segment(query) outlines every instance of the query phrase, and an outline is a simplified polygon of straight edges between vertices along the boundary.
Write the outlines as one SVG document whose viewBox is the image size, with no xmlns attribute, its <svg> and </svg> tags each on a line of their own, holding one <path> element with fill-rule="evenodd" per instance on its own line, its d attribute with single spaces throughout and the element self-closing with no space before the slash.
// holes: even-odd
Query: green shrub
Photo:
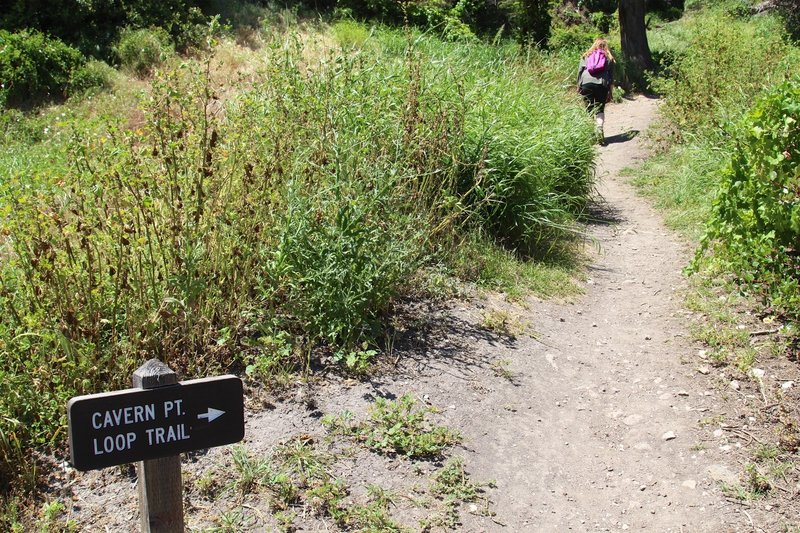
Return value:
<svg viewBox="0 0 800 533">
<path fill-rule="evenodd" d="M 506 0 L 498 3 L 507 10 L 509 23 L 512 34 L 517 36 L 520 41 L 541 46 L 546 45 L 550 36 L 552 17 L 551 10 L 554 3 L 550 0 Z"/>
<path fill-rule="evenodd" d="M 443 11 L 447 7 L 445 2 L 434 0 L 425 0 L 404 4 L 395 0 L 340 0 L 336 5 L 339 14 L 349 14 L 357 18 L 377 19 L 382 22 L 390 24 L 401 23 L 406 16 L 413 23 L 427 24 L 426 13 Z"/>
<path fill-rule="evenodd" d="M 8 155 L 8 144 L 15 143 L 19 143 L 23 145 L 32 145 L 39 142 L 43 139 L 45 134 L 46 122 L 35 115 L 28 113 L 28 114 L 18 109 L 11 108 L 7 109 L 0 109 L 0 143 L 6 150 Z"/>
<path fill-rule="evenodd" d="M 612 14 L 601 12 L 593 12 L 590 16 L 591 24 L 602 34 L 607 34 L 610 30 L 614 23 L 616 19 L 614 14 Z"/>
<path fill-rule="evenodd" d="M 171 44 L 169 35 L 162 28 L 149 28 L 145 29 L 127 29 L 122 32 L 119 40 L 114 49 L 122 67 L 139 76 L 144 76 L 150 73 L 152 69 L 164 62 L 173 52 L 173 48 Z"/>
<path fill-rule="evenodd" d="M 370 409 L 369 420 L 363 424 L 362 435 L 367 447 L 382 453 L 396 453 L 412 458 L 436 457 L 441 455 L 442 450 L 448 446 L 459 442 L 461 436 L 445 427 L 433 425 L 426 419 L 426 415 L 435 411 L 428 407 L 416 408 L 416 401 L 407 393 L 394 402 L 379 397 Z"/>
<path fill-rule="evenodd" d="M 393 24 L 410 23 L 425 28 L 434 30 L 446 38 L 452 40 L 473 39 L 474 33 L 467 21 L 478 6 L 474 0 L 462 0 L 452 3 L 447 0 L 424 0 L 406 3 L 389 0 L 344 0 L 337 5 L 337 15 L 343 17 L 352 16 L 377 19 L 383 22 Z"/>
<path fill-rule="evenodd" d="M 346 411 L 338 416 L 326 415 L 322 421 L 330 433 L 352 435 L 371 449 L 379 453 L 403 455 L 413 459 L 436 458 L 440 457 L 444 449 L 459 442 L 461 438 L 459 434 L 445 427 L 432 424 L 428 419 L 428 415 L 437 411 L 433 408 L 425 406 L 417 407 L 417 402 L 411 395 L 406 394 L 394 401 L 379 397 L 370 408 L 368 419 L 354 423 L 352 413 Z"/>
<path fill-rule="evenodd" d="M 113 45 L 118 42 L 121 28 L 132 28 L 162 27 L 167 31 L 181 50 L 192 44 L 192 38 L 202 37 L 202 32 L 198 33 L 194 30 L 205 25 L 205 17 L 198 7 L 208 5 L 208 0 L 145 0 L 99 1 L 47 0 L 46 9 L 33 8 L 30 0 L 6 0 L 0 13 L 0 28 L 12 30 L 34 29 L 48 35 L 52 35 L 77 48 L 86 55 L 110 61 L 114 60 Z M 234 4 L 239 2 L 226 2 Z"/>
<path fill-rule="evenodd" d="M 753 8 L 752 3 L 748 0 L 728 0 L 723 3 L 723 8 L 726 13 L 732 17 L 740 19 L 748 19 L 753 13 Z"/>
<path fill-rule="evenodd" d="M 740 132 L 730 167 L 723 172 L 720 187 L 701 252 L 713 246 L 720 258 L 744 285 L 754 288 L 765 296 L 767 304 L 797 320 L 800 316 L 800 168 L 797 163 L 800 158 L 800 77 L 795 76 L 760 99 L 739 125 Z"/>
<path fill-rule="evenodd" d="M 171 26 L 170 35 L 178 52 L 187 54 L 199 51 L 208 51 L 211 47 L 211 41 L 221 35 L 223 29 L 219 15 L 213 14 L 206 17 L 198 7 L 189 8 L 184 17 L 179 19 Z M 170 51 L 168 46 L 167 54 Z"/>
<path fill-rule="evenodd" d="M 275 9 L 273 5 L 269 4 L 270 7 L 264 7 L 266 3 L 252 2 L 246 0 L 233 2 L 226 0 L 207 0 L 205 4 L 208 13 L 213 13 L 219 16 L 222 24 L 230 25 L 234 29 L 238 29 L 246 27 L 256 29 L 262 27 L 263 22 Z"/>
<path fill-rule="evenodd" d="M 591 26 L 585 25 L 574 25 L 570 26 L 558 25 L 552 28 L 548 45 L 551 49 L 572 51 L 573 52 L 582 52 L 589 48 L 592 44 L 597 35 L 597 30 Z"/>
<path fill-rule="evenodd" d="M 433 29 L 446 38 L 452 40 L 472 39 L 477 35 L 493 37 L 506 33 L 527 44 L 542 45 L 546 44 L 550 32 L 551 14 L 551 0 L 501 0 L 497 2 L 487 2 L 479 0 L 417 0 L 410 2 L 402 2 L 395 0 L 342 0 L 336 4 L 335 16 L 338 18 L 375 19 L 383 23 L 396 25 L 409 23 L 424 29 Z"/>
<path fill-rule="evenodd" d="M 0 30 L 0 89 L 0 106 L 5 105 L 14 106 L 43 99 L 63 98 L 67 89 L 72 71 L 82 65 L 85 59 L 80 52 L 57 39 L 48 37 L 39 32 L 26 30 L 16 33 L 10 33 L 4 30 Z"/>
<path fill-rule="evenodd" d="M 578 5 L 591 12 L 597 12 L 612 13 L 616 11 L 618 3 L 614 0 L 582 0 Z M 653 8 L 658 6 L 663 0 L 648 0 L 648 8 Z"/>
<path fill-rule="evenodd" d="M 459 0 L 451 9 L 447 11 L 444 17 L 444 22 L 443 35 L 448 39 L 455 41 L 461 41 L 474 39 L 475 35 L 473 31 L 465 21 L 468 17 L 470 13 L 474 11 L 476 2 L 473 0 Z"/>
<path fill-rule="evenodd" d="M 83 66 L 73 71 L 69 84 L 68 91 L 70 95 L 77 95 L 93 91 L 110 89 L 112 85 L 112 81 L 117 72 L 103 61 L 90 60 Z"/>
</svg>

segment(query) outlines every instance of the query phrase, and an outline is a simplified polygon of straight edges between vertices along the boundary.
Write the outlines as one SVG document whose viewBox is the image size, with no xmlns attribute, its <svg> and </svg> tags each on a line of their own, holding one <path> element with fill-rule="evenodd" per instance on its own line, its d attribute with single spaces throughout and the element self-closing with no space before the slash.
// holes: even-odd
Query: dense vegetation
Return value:
<svg viewBox="0 0 800 533">
<path fill-rule="evenodd" d="M 111 59 L 112 48 L 118 39 L 121 32 L 128 28 L 134 29 L 152 27 L 162 28 L 172 36 L 180 46 L 187 48 L 195 44 L 202 35 L 201 28 L 206 23 L 201 7 L 213 7 L 203 2 L 176 0 L 132 0 L 88 2 L 72 0 L 9 0 L 0 14 L 0 28 L 13 32 L 20 30 L 36 30 L 61 40 L 78 49 L 83 53 L 105 61 Z"/>
</svg>

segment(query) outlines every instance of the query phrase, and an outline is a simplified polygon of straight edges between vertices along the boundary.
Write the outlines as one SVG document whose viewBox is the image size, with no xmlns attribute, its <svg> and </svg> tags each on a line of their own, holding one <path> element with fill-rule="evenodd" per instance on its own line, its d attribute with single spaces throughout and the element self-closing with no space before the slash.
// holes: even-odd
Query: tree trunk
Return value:
<svg viewBox="0 0 800 533">
<path fill-rule="evenodd" d="M 643 80 L 643 71 L 653 69 L 654 65 L 647 39 L 645 24 L 645 0 L 619 0 L 619 16 L 622 52 L 623 56 L 631 66 L 635 78 Z"/>
</svg>

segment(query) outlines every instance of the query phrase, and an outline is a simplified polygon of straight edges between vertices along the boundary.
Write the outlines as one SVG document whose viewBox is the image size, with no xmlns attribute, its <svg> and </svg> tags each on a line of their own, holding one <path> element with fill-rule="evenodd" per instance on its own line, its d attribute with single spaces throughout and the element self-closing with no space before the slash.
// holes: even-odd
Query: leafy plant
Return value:
<svg viewBox="0 0 800 533">
<path fill-rule="evenodd" d="M 362 345 L 363 349 L 349 352 L 339 351 L 334 355 L 334 361 L 339 362 L 343 361 L 348 369 L 353 371 L 356 373 L 363 373 L 367 371 L 370 366 L 373 359 L 377 354 L 377 351 L 373 350 L 367 350 L 366 345 Z"/>
<path fill-rule="evenodd" d="M 364 505 L 344 500 L 350 491 L 344 482 L 333 478 L 328 469 L 334 459 L 331 455 L 320 451 L 313 438 L 306 435 L 298 435 L 276 446 L 269 459 L 252 460 L 242 447 L 235 447 L 233 453 L 234 465 L 238 473 L 236 486 L 248 493 L 256 488 L 262 488 L 270 493 L 270 507 L 281 530 L 291 530 L 297 514 L 288 511 L 289 506 L 303 505 L 316 516 L 331 518 L 342 528 L 364 531 L 404 531 L 389 518 L 386 512 L 389 500 L 384 491 L 372 487 L 368 492 L 373 495 L 372 501 Z"/>
<path fill-rule="evenodd" d="M 404 395 L 395 402 L 379 397 L 371 407 L 368 420 L 352 425 L 352 414 L 347 412 L 339 417 L 327 417 L 322 421 L 331 432 L 353 435 L 371 449 L 380 453 L 398 454 L 413 458 L 438 457 L 445 447 L 456 443 L 461 439 L 458 434 L 444 427 L 430 424 L 426 419 L 427 414 L 434 411 L 430 408 L 415 409 L 416 402 L 411 395 Z"/>
<path fill-rule="evenodd" d="M 475 501 L 479 496 L 480 487 L 476 484 L 470 481 L 466 472 L 463 458 L 459 457 L 455 457 L 448 460 L 446 464 L 434 475 L 432 491 L 436 494 L 467 502 Z"/>
<path fill-rule="evenodd" d="M 56 499 L 43 504 L 40 513 L 40 519 L 36 527 L 40 533 L 72 533 L 78 531 L 77 524 L 71 520 L 62 520 L 62 516 L 65 510 L 65 506 L 63 502 Z"/>
<path fill-rule="evenodd" d="M 800 79 L 796 76 L 763 96 L 741 124 L 743 133 L 739 138 L 730 166 L 722 173 L 720 189 L 714 202 L 713 213 L 708 223 L 708 232 L 701 245 L 696 262 L 701 260 L 703 252 L 714 246 L 718 260 L 735 273 L 741 283 L 763 294 L 767 304 L 782 311 L 794 320 L 798 319 L 800 267 L 800 253 L 797 248 L 800 237 L 800 176 L 796 162 L 800 155 Z"/>
<path fill-rule="evenodd" d="M 293 345 L 290 335 L 282 330 L 274 334 L 258 335 L 248 343 L 255 349 L 251 355 L 244 357 L 246 363 L 245 374 L 252 380 L 267 384 L 283 384 L 287 383 L 292 372 L 302 367 L 304 362 L 297 352 L 297 348 Z"/>
<path fill-rule="evenodd" d="M 112 81 L 116 75 L 116 71 L 104 62 L 94 60 L 90 60 L 84 65 L 73 71 L 70 78 L 68 91 L 70 95 L 78 95 L 93 91 L 106 90 L 112 88 Z"/>
<path fill-rule="evenodd" d="M 385 501 L 377 500 L 366 504 L 353 504 L 348 506 L 335 516 L 342 527 L 349 528 L 359 531 L 380 533 L 403 533 L 409 530 L 399 525 L 388 516 L 387 509 L 388 505 Z"/>
<path fill-rule="evenodd" d="M 552 30 L 548 43 L 551 48 L 568 51 L 574 54 L 581 53 L 590 47 L 597 33 L 596 29 L 586 24 L 581 24 L 577 25 L 557 25 Z"/>
<path fill-rule="evenodd" d="M 28 102 L 34 103 L 41 99 L 59 99 L 65 96 L 73 70 L 79 68 L 85 61 L 84 56 L 76 49 L 55 38 L 48 37 L 41 33 L 33 30 L 23 30 L 16 33 L 0 30 L 0 104 L 0 108 L 7 106 L 15 106 Z"/>
<path fill-rule="evenodd" d="M 494 486 L 492 482 L 481 484 L 471 481 L 465 469 L 463 457 L 452 457 L 433 476 L 431 484 L 431 491 L 434 496 L 442 500 L 442 509 L 439 515 L 427 518 L 422 524 L 430 526 L 437 525 L 453 529 L 459 525 L 458 514 L 458 508 L 462 503 L 484 500 L 484 514 L 491 514 L 488 508 L 488 502 L 482 494 L 484 486 Z"/>
</svg>

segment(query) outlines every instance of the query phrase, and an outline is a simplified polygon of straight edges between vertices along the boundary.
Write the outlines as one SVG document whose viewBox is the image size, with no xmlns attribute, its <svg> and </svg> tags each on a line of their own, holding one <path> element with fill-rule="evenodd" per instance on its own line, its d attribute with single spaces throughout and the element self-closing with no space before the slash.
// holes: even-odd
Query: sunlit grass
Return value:
<svg viewBox="0 0 800 533">
<path fill-rule="evenodd" d="M 719 181 L 717 173 L 729 160 L 729 148 L 725 146 L 715 145 L 698 138 L 672 148 L 667 152 L 653 155 L 635 170 L 628 170 L 627 175 L 633 178 L 632 182 L 643 195 L 651 199 L 655 207 L 663 212 L 665 224 L 694 241 L 699 241 L 704 231 L 704 225 L 711 212 L 712 203 Z"/>
</svg>

